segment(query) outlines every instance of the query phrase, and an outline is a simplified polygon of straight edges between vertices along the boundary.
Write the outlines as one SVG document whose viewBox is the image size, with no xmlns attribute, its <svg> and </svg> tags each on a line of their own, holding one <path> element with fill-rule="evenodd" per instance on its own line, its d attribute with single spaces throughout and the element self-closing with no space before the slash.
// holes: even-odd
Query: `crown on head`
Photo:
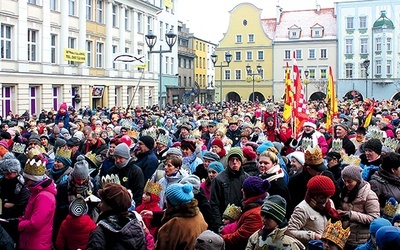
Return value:
<svg viewBox="0 0 400 250">
<path fill-rule="evenodd" d="M 386 203 L 383 210 L 383 214 L 391 218 L 396 214 L 396 210 L 398 206 L 398 202 L 393 198 L 390 198 Z"/>
<path fill-rule="evenodd" d="M 323 161 L 322 151 L 321 150 L 319 146 L 317 145 L 318 146 L 314 147 L 309 146 L 306 150 L 304 155 L 305 159 L 305 164 L 308 165 L 314 166 L 316 165 L 320 165 Z"/>
<path fill-rule="evenodd" d="M 138 139 L 139 135 L 139 132 L 135 130 L 128 130 L 127 133 L 128 136 L 135 139 Z"/>
<path fill-rule="evenodd" d="M 28 159 L 36 159 L 38 160 L 43 158 L 43 153 L 45 153 L 45 149 L 38 145 L 37 145 L 34 147 L 29 149 L 25 154 Z"/>
<path fill-rule="evenodd" d="M 386 138 L 383 144 L 383 146 L 387 148 L 390 152 L 395 152 L 395 151 L 397 148 L 399 144 L 399 141 L 397 139 L 393 138 Z"/>
<path fill-rule="evenodd" d="M 46 169 L 46 162 L 40 160 L 30 159 L 32 160 L 28 160 L 23 171 L 25 173 L 34 176 L 41 176 L 45 175 Z"/>
<path fill-rule="evenodd" d="M 203 127 L 207 127 L 207 126 L 209 122 L 210 121 L 205 120 L 201 120 L 200 123 L 201 126 Z"/>
<path fill-rule="evenodd" d="M 225 216 L 235 221 L 237 221 L 240 217 L 242 212 L 240 207 L 235 205 L 236 204 L 229 204 L 225 210 L 223 214 L 223 216 Z"/>
<path fill-rule="evenodd" d="M 369 125 L 367 129 L 368 133 L 371 133 L 373 131 L 380 131 L 380 128 L 378 126 L 374 125 Z"/>
<path fill-rule="evenodd" d="M 169 137 L 163 134 L 159 134 L 158 139 L 157 137 L 157 142 L 163 145 L 167 146 L 169 141 Z"/>
<path fill-rule="evenodd" d="M 194 138 L 198 137 L 196 138 L 201 138 L 201 134 L 202 135 L 200 131 L 197 129 L 193 130 L 192 130 L 191 134 Z"/>
<path fill-rule="evenodd" d="M 123 122 L 122 120 L 121 126 L 125 128 L 130 129 L 132 128 L 132 122 L 128 121 L 129 120 L 124 120 Z"/>
<path fill-rule="evenodd" d="M 147 193 L 153 194 L 159 196 L 162 190 L 162 188 L 161 184 L 148 180 L 144 188 L 144 193 L 149 192 Z"/>
<path fill-rule="evenodd" d="M 313 144 L 313 140 L 310 138 L 302 138 L 301 148 L 302 147 L 304 149 L 306 149 L 310 147 L 312 148 L 314 146 Z"/>
<path fill-rule="evenodd" d="M 25 152 L 26 145 L 21 143 L 18 143 L 14 142 L 13 145 L 12 152 L 14 153 L 18 153 L 20 154 Z"/>
<path fill-rule="evenodd" d="M 273 112 L 275 107 L 274 103 L 268 102 L 266 105 L 266 111 L 269 112 Z"/>
<path fill-rule="evenodd" d="M 361 159 L 359 157 L 352 155 L 349 156 L 346 154 L 342 156 L 342 164 L 345 164 L 355 166 L 359 166 L 361 161 Z"/>
<path fill-rule="evenodd" d="M 350 234 L 350 227 L 343 229 L 342 224 L 340 220 L 334 223 L 331 223 L 331 220 L 329 220 L 321 237 L 322 239 L 326 239 L 334 243 L 342 249 L 344 249 L 344 247 Z"/>
<path fill-rule="evenodd" d="M 94 153 L 88 152 L 85 156 L 88 160 L 92 162 L 96 167 L 99 167 L 101 163 L 101 161 L 98 156 Z"/>
<path fill-rule="evenodd" d="M 331 151 L 334 152 L 338 152 L 338 153 L 342 152 L 343 147 L 343 143 L 342 139 L 338 138 L 337 139 L 333 139 L 332 144 L 332 146 Z"/>
<path fill-rule="evenodd" d="M 142 136 L 149 136 L 153 138 L 155 141 L 157 138 L 157 134 L 155 130 L 146 129 L 148 130 L 143 130 L 142 132 Z"/>
<path fill-rule="evenodd" d="M 66 149 L 63 147 L 61 148 L 59 148 L 56 152 L 56 156 L 68 159 L 70 159 L 72 155 L 72 150 L 68 149 Z"/>
<path fill-rule="evenodd" d="M 371 134 L 371 139 L 378 139 L 382 141 L 385 132 L 380 130 L 373 130 L 369 133 Z"/>
<path fill-rule="evenodd" d="M 102 187 L 103 187 L 107 184 L 111 183 L 120 184 L 120 180 L 118 176 L 119 175 L 113 175 L 115 174 L 108 175 L 107 173 L 107 175 L 102 177 L 101 179 L 102 183 Z"/>
</svg>

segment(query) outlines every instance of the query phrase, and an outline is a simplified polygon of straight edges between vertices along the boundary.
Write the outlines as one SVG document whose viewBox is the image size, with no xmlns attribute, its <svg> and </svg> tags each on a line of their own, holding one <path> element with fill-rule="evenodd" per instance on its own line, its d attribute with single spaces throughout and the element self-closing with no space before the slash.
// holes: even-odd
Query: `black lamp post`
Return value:
<svg viewBox="0 0 400 250">
<path fill-rule="evenodd" d="M 369 97 L 368 96 L 368 75 L 369 77 L 368 69 L 370 65 L 370 60 L 368 59 L 366 59 L 362 64 L 365 69 L 366 86 L 366 94 L 365 98 Z"/>
<path fill-rule="evenodd" d="M 157 40 L 157 36 L 153 34 L 152 30 L 149 31 L 149 34 L 145 35 L 145 39 L 146 43 L 150 50 L 150 53 L 155 53 L 160 55 L 159 58 L 159 83 L 158 98 L 158 102 L 161 108 L 163 106 L 162 99 L 162 54 L 166 53 L 170 53 L 172 52 L 172 48 L 176 42 L 177 38 L 177 35 L 173 32 L 172 28 L 168 33 L 165 34 L 165 38 L 166 42 L 169 47 L 169 50 L 164 50 L 162 49 L 162 45 L 160 43 L 160 49 L 156 51 L 157 50 L 152 50 L 155 45 Z"/>
<path fill-rule="evenodd" d="M 229 52 L 225 52 L 225 60 L 226 64 L 224 66 L 222 61 L 219 63 L 221 64 L 216 66 L 216 64 L 218 60 L 218 56 L 214 51 L 212 55 L 211 54 L 211 59 L 215 68 L 220 68 L 220 102 L 222 105 L 222 68 L 227 67 L 229 67 L 229 65 L 232 59 L 232 54 L 228 51 Z"/>
<path fill-rule="evenodd" d="M 247 76 L 246 81 L 248 82 L 252 81 L 252 101 L 254 104 L 255 100 L 255 80 L 258 82 L 261 82 L 261 78 L 262 68 L 260 64 L 258 64 L 256 68 L 257 68 L 257 73 L 252 73 L 251 65 L 247 64 L 246 69 L 248 78 Z M 255 77 L 255 76 L 259 76 L 256 80 Z"/>
</svg>

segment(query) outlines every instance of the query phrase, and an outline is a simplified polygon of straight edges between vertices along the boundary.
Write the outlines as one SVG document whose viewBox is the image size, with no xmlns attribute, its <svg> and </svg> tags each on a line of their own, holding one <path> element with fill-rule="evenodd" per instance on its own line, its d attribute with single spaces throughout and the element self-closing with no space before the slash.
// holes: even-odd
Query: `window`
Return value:
<svg viewBox="0 0 400 250">
<path fill-rule="evenodd" d="M 93 66 L 92 59 L 93 42 L 88 40 L 86 40 L 86 65 L 87 67 L 91 67 Z"/>
<path fill-rule="evenodd" d="M 392 46 L 391 45 L 392 40 L 389 36 L 387 39 L 386 46 L 387 44 L 387 49 L 386 47 L 387 51 L 391 51 L 392 50 Z"/>
<path fill-rule="evenodd" d="M 86 0 L 86 20 L 92 20 L 92 0 Z M 113 16 L 114 14 L 114 7 L 113 9 Z"/>
<path fill-rule="evenodd" d="M 309 78 L 311 79 L 315 79 L 316 75 L 315 72 L 316 74 L 315 69 L 309 69 Z"/>
<path fill-rule="evenodd" d="M 316 57 L 315 53 L 315 49 L 309 49 L 309 59 L 315 59 Z"/>
<path fill-rule="evenodd" d="M 68 0 L 69 2 L 69 15 L 70 15 L 74 16 L 75 14 L 75 10 L 76 12 L 75 7 L 76 9 L 75 5 L 76 3 L 75 1 L 77 0 Z"/>
<path fill-rule="evenodd" d="M 242 35 L 236 35 L 236 43 L 242 43 Z"/>
<path fill-rule="evenodd" d="M 392 66 L 392 61 L 391 60 L 387 60 L 386 71 L 386 75 L 391 75 L 392 73 L 392 67 L 391 64 Z"/>
<path fill-rule="evenodd" d="M 360 72 L 360 77 L 362 78 L 366 78 L 366 70 L 363 64 L 363 62 L 361 62 L 359 66 Z"/>
<path fill-rule="evenodd" d="M 367 27 L 366 18 L 367 20 L 366 16 L 360 16 L 359 19 L 359 28 L 362 29 L 366 29 Z"/>
<path fill-rule="evenodd" d="M 130 11 L 129 9 L 125 9 L 124 14 L 125 12 L 125 21 L 124 19 L 125 23 L 125 30 L 129 31 L 130 29 L 129 17 Z"/>
<path fill-rule="evenodd" d="M 61 88 L 59 87 L 53 87 L 53 109 L 56 110 L 57 110 L 59 106 L 59 101 L 60 103 L 59 99 L 61 94 Z"/>
<path fill-rule="evenodd" d="M 160 40 L 163 40 L 164 33 L 163 28 L 164 28 L 163 23 L 161 20 L 159 23 L 160 24 L 159 27 L 159 36 Z"/>
<path fill-rule="evenodd" d="M 289 28 L 289 38 L 292 39 L 299 39 L 300 37 L 301 32 L 301 28 L 298 27 L 294 25 L 293 27 Z"/>
<path fill-rule="evenodd" d="M 13 102 L 15 99 L 15 89 L 14 87 L 4 86 L 2 88 L 2 102 L 1 100 L 2 108 L 2 117 L 6 117 L 8 115 L 9 111 L 14 110 L 13 105 L 12 107 Z"/>
<path fill-rule="evenodd" d="M 296 59 L 302 59 L 302 50 L 296 50 Z"/>
<path fill-rule="evenodd" d="M 36 61 L 37 59 L 37 35 L 38 31 L 30 29 L 28 29 L 28 61 Z"/>
<path fill-rule="evenodd" d="M 327 77 L 327 70 L 325 69 L 320 69 L 320 78 L 322 79 L 326 79 Z"/>
<path fill-rule="evenodd" d="M 248 41 L 249 43 L 253 43 L 254 41 L 254 34 L 249 34 L 248 37 Z"/>
<path fill-rule="evenodd" d="M 376 37 L 375 42 L 376 51 L 381 51 L 382 50 L 381 43 L 381 38 L 377 38 Z"/>
<path fill-rule="evenodd" d="M 152 30 L 151 25 L 151 18 L 149 15 L 147 18 L 147 33 L 151 32 L 149 31 Z"/>
<path fill-rule="evenodd" d="M 1 30 L 0 45 L 1 49 L 0 54 L 1 52 L 1 56 L 0 58 L 5 59 L 11 59 L 12 53 L 11 55 L 12 43 L 12 26 L 4 24 L 1 24 Z"/>
<path fill-rule="evenodd" d="M 32 114 L 37 113 L 37 110 L 39 106 L 40 100 L 40 98 L 39 87 L 35 86 L 30 86 L 29 89 L 29 105 L 30 103 L 29 110 L 30 110 Z"/>
<path fill-rule="evenodd" d="M 360 53 L 363 54 L 367 54 L 368 52 L 368 39 L 366 38 L 361 38 L 360 41 Z"/>
<path fill-rule="evenodd" d="M 258 54 L 257 60 L 264 60 L 264 51 L 258 51 L 257 55 Z"/>
<path fill-rule="evenodd" d="M 50 0 L 50 10 L 55 11 L 57 10 L 57 0 Z"/>
<path fill-rule="evenodd" d="M 327 49 L 321 49 L 320 52 L 320 58 L 322 59 L 326 59 L 327 57 Z"/>
<path fill-rule="evenodd" d="M 253 55 L 252 51 L 247 51 L 246 54 L 246 60 L 253 60 Z"/>
<path fill-rule="evenodd" d="M 290 59 L 291 57 L 291 51 L 289 50 L 285 50 L 284 53 L 284 59 Z"/>
<path fill-rule="evenodd" d="M 127 47 L 126 46 L 124 51 L 127 55 L 129 52 L 129 48 Z M 128 70 L 129 64 L 125 64 L 125 70 Z"/>
<path fill-rule="evenodd" d="M 113 58 L 114 56 L 117 52 L 117 45 L 112 45 L 112 48 Z M 113 69 L 116 69 L 116 65 L 114 61 L 113 64 Z"/>
<path fill-rule="evenodd" d="M 96 67 L 98 68 L 102 68 L 103 64 L 103 45 L 104 47 L 103 43 L 97 42 L 96 47 Z"/>
<path fill-rule="evenodd" d="M 346 49 L 346 54 L 353 54 L 353 39 L 345 39 Z"/>
<path fill-rule="evenodd" d="M 235 52 L 235 61 L 241 61 L 242 60 L 241 57 L 241 53 L 242 52 L 239 51 Z"/>
<path fill-rule="evenodd" d="M 354 17 L 347 17 L 346 20 L 346 29 L 354 29 Z"/>
<path fill-rule="evenodd" d="M 230 80 L 231 76 L 230 77 L 231 73 L 230 70 L 225 70 L 225 80 Z"/>
<path fill-rule="evenodd" d="M 353 78 L 353 64 L 349 63 L 346 63 L 345 68 L 346 68 L 345 70 L 346 74 L 346 78 Z"/>
<path fill-rule="evenodd" d="M 56 46 L 57 40 L 57 36 L 56 34 L 52 34 L 50 35 L 51 45 L 51 63 L 55 64 L 56 62 L 57 55 Z"/>
<path fill-rule="evenodd" d="M 28 3 L 31 4 L 37 4 L 37 1 L 35 0 L 28 0 Z"/>
<path fill-rule="evenodd" d="M 117 17 L 117 10 L 118 6 L 114 4 L 112 6 L 112 25 L 113 27 L 117 27 L 118 26 Z"/>
<path fill-rule="evenodd" d="M 171 57 L 171 62 L 170 66 L 171 70 L 170 71 L 173 76 L 174 72 L 174 59 L 175 58 Z"/>
<path fill-rule="evenodd" d="M 380 64 L 382 64 L 381 60 L 376 60 L 376 74 L 381 75 L 382 73 L 382 65 Z"/>
<path fill-rule="evenodd" d="M 95 20 L 99 23 L 103 23 L 103 1 L 101 0 L 97 0 L 97 17 L 96 15 L 97 20 Z"/>
<path fill-rule="evenodd" d="M 241 80 L 241 70 L 235 70 L 235 80 Z"/>
<path fill-rule="evenodd" d="M 169 69 L 168 64 L 169 66 L 169 61 L 170 57 L 166 56 L 165 59 L 166 57 L 165 64 L 165 74 L 169 74 Z M 201 61 L 200 59 L 200 63 L 201 65 Z"/>
<path fill-rule="evenodd" d="M 68 48 L 75 49 L 76 45 L 75 47 L 76 42 L 76 38 L 70 37 L 68 37 Z M 71 65 L 75 65 L 75 62 L 72 61 L 68 61 L 68 64 Z"/>
<path fill-rule="evenodd" d="M 141 13 L 136 14 L 138 15 L 137 26 L 138 26 L 137 28 L 137 32 L 139 33 L 143 33 L 142 28 L 142 22 L 143 14 Z"/>
</svg>

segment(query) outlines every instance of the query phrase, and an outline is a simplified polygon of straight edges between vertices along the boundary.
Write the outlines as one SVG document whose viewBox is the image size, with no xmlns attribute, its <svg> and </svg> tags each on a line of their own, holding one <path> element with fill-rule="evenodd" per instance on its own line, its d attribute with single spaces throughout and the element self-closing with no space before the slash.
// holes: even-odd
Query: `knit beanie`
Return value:
<svg viewBox="0 0 400 250">
<path fill-rule="evenodd" d="M 55 142 L 54 146 L 56 149 L 62 147 L 66 145 L 66 140 L 65 140 L 61 138 L 57 138 Z"/>
<path fill-rule="evenodd" d="M 227 157 L 228 161 L 229 161 L 231 157 L 237 157 L 241 162 L 243 165 L 244 158 L 242 149 L 239 147 L 232 147 L 229 151 L 227 155 Z"/>
<path fill-rule="evenodd" d="M 380 140 L 374 138 L 367 141 L 364 146 L 364 149 L 369 149 L 375 152 L 379 155 L 382 153 L 382 144 Z"/>
<path fill-rule="evenodd" d="M 299 151 L 295 151 L 293 152 L 288 155 L 288 159 L 294 158 L 302 165 L 306 164 L 305 163 L 305 161 L 304 152 Z"/>
<path fill-rule="evenodd" d="M 358 166 L 353 166 L 349 165 L 351 166 L 347 166 L 341 171 L 342 178 L 348 178 L 357 181 L 359 184 L 362 180 L 361 172 L 363 170 Z"/>
<path fill-rule="evenodd" d="M 194 247 L 197 250 L 225 250 L 225 243 L 222 237 L 215 233 L 209 230 L 206 230 L 201 233 L 197 238 Z"/>
<path fill-rule="evenodd" d="M 203 159 L 207 159 L 211 161 L 219 161 L 220 159 L 219 155 L 216 154 L 216 153 L 208 151 L 206 151 L 203 156 Z"/>
<path fill-rule="evenodd" d="M 387 219 L 381 218 L 376 218 L 371 222 L 369 230 L 371 235 L 375 236 L 377 231 L 382 227 L 386 226 L 390 226 L 392 225 Z"/>
<path fill-rule="evenodd" d="M 267 191 L 270 187 L 270 183 L 268 180 L 264 180 L 259 177 L 255 176 L 251 176 L 247 178 L 243 182 L 242 186 L 243 190 L 246 195 L 246 198 L 254 197 L 262 194 L 267 192 Z"/>
<path fill-rule="evenodd" d="M 219 173 L 223 171 L 224 169 L 223 165 L 221 165 L 223 164 L 217 161 L 213 161 L 215 162 L 210 163 L 208 167 L 208 170 L 213 169 Z"/>
<path fill-rule="evenodd" d="M 244 157 L 249 161 L 254 161 L 257 157 L 256 151 L 255 153 L 252 148 L 246 147 L 245 147 L 242 149 Z"/>
<path fill-rule="evenodd" d="M 195 142 L 191 140 L 186 140 L 186 139 L 182 141 L 181 142 L 181 149 L 185 148 L 189 148 L 192 152 L 195 152 L 196 147 Z"/>
<path fill-rule="evenodd" d="M 78 139 L 80 141 L 83 139 L 84 135 L 82 131 L 76 131 L 73 135 L 73 137 Z"/>
<path fill-rule="evenodd" d="M 263 143 L 259 146 L 258 145 L 257 152 L 257 153 L 261 154 L 262 153 L 269 149 L 269 148 L 273 148 L 275 147 L 273 143 L 269 141 L 267 141 Z"/>
<path fill-rule="evenodd" d="M 177 148 L 171 147 L 173 148 L 169 148 L 166 154 L 167 156 L 172 154 L 173 155 L 182 156 L 182 152 Z"/>
<path fill-rule="evenodd" d="M 140 141 L 150 150 L 152 150 L 154 147 L 154 139 L 150 136 L 146 136 L 148 135 L 144 136 L 143 136 L 139 138 L 139 142 Z"/>
<path fill-rule="evenodd" d="M 266 215 L 276 221 L 278 225 L 283 224 L 281 223 L 285 221 L 286 209 L 286 204 L 287 206 L 286 200 L 282 197 L 278 195 L 273 195 L 269 197 L 268 197 L 261 207 L 261 213 Z"/>
<path fill-rule="evenodd" d="M 85 159 L 84 155 L 79 155 L 77 158 L 77 160 L 71 173 L 72 177 L 76 178 L 77 179 L 87 179 L 89 176 L 89 165 L 87 161 Z"/>
<path fill-rule="evenodd" d="M 58 156 L 56 156 L 55 159 L 57 161 L 61 161 L 59 162 L 63 163 L 64 166 L 71 166 L 72 164 L 72 163 L 71 159 Z"/>
<path fill-rule="evenodd" d="M 211 145 L 215 145 L 222 149 L 224 148 L 224 142 L 223 144 L 222 140 L 216 138 L 216 139 L 213 140 L 211 144 Z"/>
<path fill-rule="evenodd" d="M 40 138 L 38 134 L 36 133 L 31 133 L 31 136 L 29 138 L 29 144 L 31 143 L 35 143 L 40 145 L 41 141 L 40 143 Z"/>
<path fill-rule="evenodd" d="M 88 210 L 88 207 L 84 199 L 82 198 L 75 198 L 71 203 L 69 207 L 69 212 L 72 216 L 77 217 L 87 214 Z"/>
<path fill-rule="evenodd" d="M 128 146 L 124 143 L 121 143 L 116 146 L 114 151 L 114 155 L 117 156 L 127 159 L 129 159 L 131 157 L 130 154 L 130 150 Z"/>
<path fill-rule="evenodd" d="M 104 186 L 104 188 L 98 191 L 99 195 L 104 202 L 111 207 L 113 211 L 121 212 L 125 212 L 131 207 L 132 203 L 132 198 L 130 194 L 127 189 L 123 186 L 119 184 L 113 183 L 109 183 Z"/>
<path fill-rule="evenodd" d="M 10 172 L 20 173 L 21 171 L 21 167 L 20 163 L 15 157 L 12 153 L 8 152 L 6 153 L 5 153 L 3 157 L 0 161 L 0 173 L 12 173 Z"/>
<path fill-rule="evenodd" d="M 45 138 L 48 140 L 49 140 L 49 136 L 46 134 L 41 134 L 40 137 L 40 139 Z"/>
<path fill-rule="evenodd" d="M 348 126 L 344 123 L 340 123 L 336 125 L 335 128 L 336 130 L 336 127 L 341 127 L 347 132 L 349 130 Z"/>
<path fill-rule="evenodd" d="M 59 109 L 63 109 L 67 110 L 67 104 L 65 102 L 61 104 Z"/>
<path fill-rule="evenodd" d="M 191 185 L 185 184 L 185 185 L 178 183 L 169 186 L 166 190 L 166 197 L 169 202 L 170 202 L 172 206 L 177 206 L 186 204 L 191 202 L 194 197 L 193 191 L 192 193 L 193 188 Z"/>
<path fill-rule="evenodd" d="M 308 181 L 307 186 L 307 193 L 308 191 L 310 195 L 321 195 L 326 197 L 331 196 L 335 193 L 335 185 L 332 180 L 328 177 L 326 176 L 318 175 L 313 177 Z"/>
<path fill-rule="evenodd" d="M 400 249 L 400 228 L 392 226 L 384 226 L 379 229 L 376 233 L 376 242 L 379 249 L 386 250 L 396 250 Z"/>
<path fill-rule="evenodd" d="M 182 180 L 178 183 L 185 184 L 190 184 L 193 188 L 193 193 L 194 195 L 199 193 L 200 191 L 200 178 L 198 176 L 194 175 L 188 175 L 181 179 Z"/>
</svg>

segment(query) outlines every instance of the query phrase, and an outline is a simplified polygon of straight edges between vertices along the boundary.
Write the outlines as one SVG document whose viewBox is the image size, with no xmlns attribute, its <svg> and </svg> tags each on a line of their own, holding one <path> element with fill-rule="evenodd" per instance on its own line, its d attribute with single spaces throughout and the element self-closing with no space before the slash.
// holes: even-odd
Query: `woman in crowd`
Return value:
<svg viewBox="0 0 400 250">
<path fill-rule="evenodd" d="M 217 154 L 220 158 L 220 162 L 223 164 L 224 168 L 227 167 L 227 163 L 228 164 L 226 155 L 227 153 L 226 149 L 224 148 L 224 144 L 222 140 L 217 138 L 216 138 L 212 141 L 211 146 L 211 151 Z"/>
<path fill-rule="evenodd" d="M 220 162 L 217 161 L 211 162 L 208 167 L 208 176 L 204 182 L 202 182 L 200 186 L 206 196 L 208 201 L 210 200 L 211 188 L 211 183 L 214 178 L 221 172 L 224 170 L 223 166 Z"/>
<path fill-rule="evenodd" d="M 194 141 L 186 139 L 185 139 L 181 141 L 181 149 L 183 157 L 182 162 L 182 164 L 189 166 L 190 170 L 190 173 L 194 173 L 198 165 L 203 163 L 202 159 L 198 158 L 196 152 L 196 145 Z"/>
</svg>

